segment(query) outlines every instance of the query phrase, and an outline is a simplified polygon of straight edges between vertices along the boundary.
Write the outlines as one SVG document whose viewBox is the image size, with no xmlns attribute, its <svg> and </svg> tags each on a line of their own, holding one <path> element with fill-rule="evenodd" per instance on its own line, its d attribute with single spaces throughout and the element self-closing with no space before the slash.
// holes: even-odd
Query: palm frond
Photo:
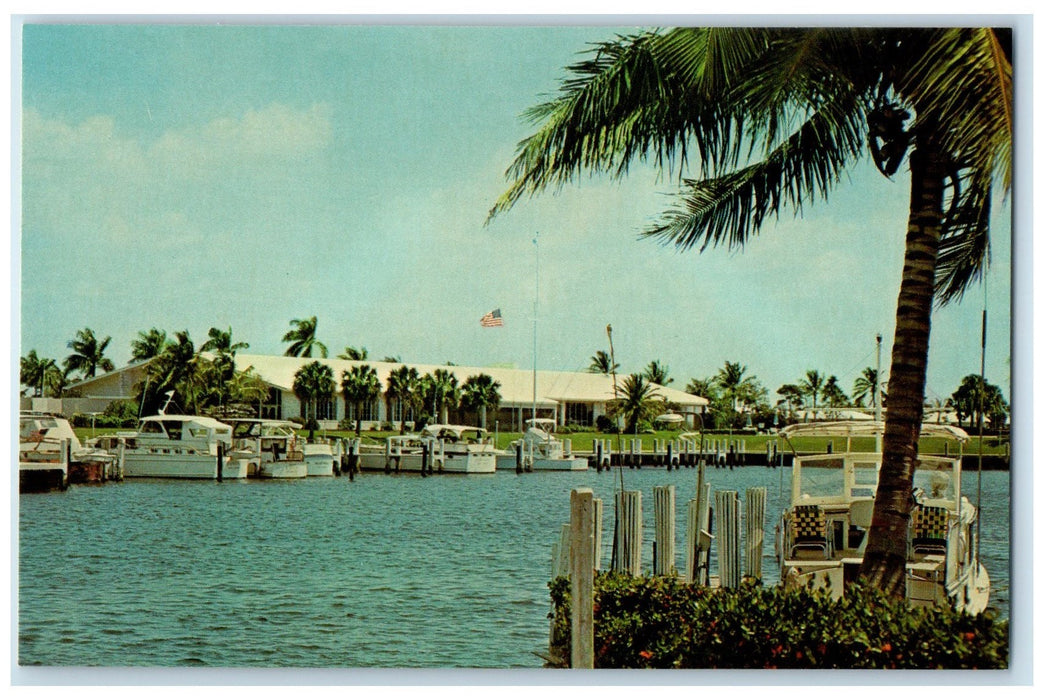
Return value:
<svg viewBox="0 0 1044 700">
<path fill-rule="evenodd" d="M 849 94 L 848 110 L 836 105 L 815 114 L 762 161 L 713 179 L 684 181 L 689 190 L 681 196 L 682 206 L 668 210 L 654 226 L 643 232 L 642 236 L 658 238 L 683 250 L 691 248 L 702 241 L 701 250 L 726 243 L 730 248 L 740 247 L 760 228 L 769 215 L 778 215 L 781 206 L 788 205 L 799 211 L 803 204 L 813 202 L 817 196 L 826 197 L 830 188 L 839 180 L 844 169 L 860 156 L 863 143 L 862 130 L 863 114 Z"/>
</svg>

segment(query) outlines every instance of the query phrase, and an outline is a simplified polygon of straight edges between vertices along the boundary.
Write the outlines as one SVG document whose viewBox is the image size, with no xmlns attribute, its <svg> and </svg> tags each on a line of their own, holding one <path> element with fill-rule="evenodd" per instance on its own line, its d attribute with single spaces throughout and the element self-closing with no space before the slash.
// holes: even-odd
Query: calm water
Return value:
<svg viewBox="0 0 1044 700">
<path fill-rule="evenodd" d="M 315 478 L 285 483 L 267 481 L 211 482 L 144 480 L 20 496 L 19 591 L 19 663 L 59 666 L 380 667 L 538 668 L 547 643 L 551 544 L 568 518 L 570 489 L 589 485 L 606 502 L 602 566 L 608 566 L 614 484 L 620 471 L 437 477 L 364 475 L 351 482 L 346 478 Z M 994 586 L 991 604 L 1008 617 L 1008 473 L 984 472 L 983 556 Z M 642 490 L 646 523 L 645 566 L 651 569 L 653 486 L 677 484 L 678 564 L 681 568 L 686 501 L 695 493 L 696 470 L 624 470 L 625 488 Z M 768 486 L 765 576 L 770 583 L 779 579 L 772 557 L 772 527 L 781 507 L 780 484 L 790 471 L 752 467 L 734 470 L 707 470 L 713 488 L 744 490 L 750 486 Z"/>
</svg>

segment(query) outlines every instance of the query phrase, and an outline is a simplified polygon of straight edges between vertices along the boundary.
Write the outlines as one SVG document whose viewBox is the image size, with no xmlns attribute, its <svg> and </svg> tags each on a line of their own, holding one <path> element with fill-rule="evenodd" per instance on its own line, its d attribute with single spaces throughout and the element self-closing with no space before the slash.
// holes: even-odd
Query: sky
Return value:
<svg viewBox="0 0 1044 700">
<path fill-rule="evenodd" d="M 525 199 L 487 224 L 487 212 L 508 184 L 505 174 L 519 141 L 534 130 L 522 113 L 554 93 L 569 66 L 590 44 L 632 29 L 591 24 L 587 26 L 329 26 L 25 25 L 22 36 L 20 277 L 20 351 L 63 360 L 79 328 L 112 338 L 107 354 L 119 367 L 129 361 L 131 341 L 148 328 L 188 332 L 198 347 L 211 327 L 228 328 L 256 354 L 283 354 L 292 319 L 318 317 L 317 335 L 334 357 L 349 345 L 408 362 L 533 367 L 582 372 L 597 350 L 608 350 L 608 323 L 621 373 L 640 372 L 652 359 L 668 366 L 676 388 L 714 374 L 726 361 L 742 363 L 770 391 L 803 378 L 807 369 L 835 376 L 848 392 L 863 368 L 875 366 L 875 335 L 883 335 L 883 373 L 888 371 L 910 187 L 903 170 L 890 181 L 864 162 L 824 200 L 782 215 L 741 250 L 678 251 L 637 235 L 669 206 L 678 179 L 641 164 L 619 181 L 596 177 Z M 1010 397 L 1011 205 L 998 200 L 993 219 L 992 262 L 987 282 L 934 314 L 927 391 L 929 400 L 949 397 L 964 376 L 979 372 L 982 307 L 989 311 L 986 376 Z M 482 328 L 478 319 L 498 307 L 505 321 L 502 328 Z"/>
</svg>

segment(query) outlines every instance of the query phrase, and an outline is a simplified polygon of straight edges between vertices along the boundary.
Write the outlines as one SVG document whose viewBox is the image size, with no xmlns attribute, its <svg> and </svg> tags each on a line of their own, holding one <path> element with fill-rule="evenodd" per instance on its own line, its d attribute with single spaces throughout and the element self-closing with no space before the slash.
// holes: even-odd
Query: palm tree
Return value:
<svg viewBox="0 0 1044 700">
<path fill-rule="evenodd" d="M 419 375 L 416 368 L 403 365 L 389 373 L 388 384 L 385 393 L 389 401 L 398 401 L 400 408 L 400 434 L 404 434 L 407 408 L 415 408 L 417 403 L 419 387 Z M 388 415 L 391 416 L 390 405 Z"/>
<path fill-rule="evenodd" d="M 322 398 L 329 398 L 333 396 L 335 391 L 335 384 L 333 371 L 327 364 L 314 361 L 302 366 L 294 375 L 292 390 L 301 403 L 306 425 L 309 431 L 309 440 L 314 439 L 314 432 L 317 426 L 318 400 Z"/>
<path fill-rule="evenodd" d="M 38 357 L 35 348 L 26 355 L 20 358 L 20 384 L 30 389 L 37 396 L 43 396 L 48 373 L 59 369 L 54 359 Z"/>
<path fill-rule="evenodd" d="M 856 378 L 853 384 L 853 398 L 857 405 L 862 406 L 864 401 L 868 399 L 870 406 L 876 407 L 876 399 L 878 392 L 878 373 L 876 369 L 869 367 L 865 367 L 862 371 L 859 377 Z"/>
<path fill-rule="evenodd" d="M 614 416 L 621 415 L 625 418 L 625 433 L 635 433 L 642 422 L 648 420 L 657 413 L 662 398 L 644 375 L 631 374 L 624 378 L 621 388 L 621 395 L 610 403 L 610 411 Z"/>
<path fill-rule="evenodd" d="M 848 405 L 849 401 L 848 397 L 840 387 L 837 377 L 832 374 L 826 381 L 823 387 L 822 392 L 823 401 L 826 406 L 833 408 L 843 407 Z"/>
<path fill-rule="evenodd" d="M 375 369 L 367 365 L 358 365 L 342 372 L 341 385 L 342 393 L 346 402 L 354 405 L 355 413 L 355 432 L 358 437 L 361 433 L 361 421 L 362 405 L 367 402 L 373 401 L 380 397 L 381 390 L 380 383 Z"/>
<path fill-rule="evenodd" d="M 148 331 L 139 331 L 138 338 L 132 341 L 131 347 L 132 353 L 131 357 L 132 361 L 141 361 L 149 359 L 158 355 L 164 350 L 167 345 L 167 337 L 164 331 L 153 328 Z"/>
<path fill-rule="evenodd" d="M 358 361 L 364 361 L 368 359 L 368 352 L 365 347 L 357 348 L 350 346 L 346 346 L 345 351 L 337 356 L 340 359 Z"/>
<path fill-rule="evenodd" d="M 231 326 L 226 332 L 212 326 L 208 333 L 208 339 L 200 348 L 201 353 L 208 351 L 216 353 L 214 363 L 216 372 L 215 383 L 218 404 L 224 409 L 230 395 L 229 385 L 235 373 L 235 355 L 238 350 L 249 348 L 249 344 L 244 342 L 233 343 Z"/>
<path fill-rule="evenodd" d="M 712 399 L 717 396 L 717 389 L 713 379 L 703 379 L 691 378 L 686 386 L 685 391 L 687 393 L 709 399 Z"/>
<path fill-rule="evenodd" d="M 168 342 L 162 352 L 153 358 L 146 367 L 144 380 L 139 387 L 139 402 L 144 416 L 155 413 L 161 406 L 167 392 L 174 391 L 180 403 L 184 402 L 185 407 L 195 410 L 200 386 L 195 346 L 187 330 L 175 332 L 175 341 Z"/>
<path fill-rule="evenodd" d="M 802 408 L 804 404 L 804 399 L 805 393 L 799 385 L 787 383 L 780 386 L 776 392 L 781 398 L 777 405 L 786 404 L 787 418 L 792 420 L 794 410 Z"/>
<path fill-rule="evenodd" d="M 984 381 L 980 375 L 966 375 L 962 380 L 957 390 L 951 395 L 950 400 L 957 415 L 959 426 L 965 417 L 970 418 L 970 426 L 975 427 L 988 418 L 992 425 L 1002 421 L 1008 416 L 1008 406 L 999 387 Z"/>
<path fill-rule="evenodd" d="M 282 340 L 291 344 L 285 352 L 285 356 L 300 357 L 312 357 L 313 349 L 318 349 L 322 358 L 327 358 L 327 347 L 316 338 L 317 317 L 313 316 L 307 319 L 293 319 L 290 324 L 297 327 L 287 331 Z"/>
<path fill-rule="evenodd" d="M 591 359 L 591 363 L 588 368 L 587 372 L 599 374 L 609 375 L 619 368 L 619 363 L 614 364 L 611 361 L 610 355 L 604 351 L 598 350 Z"/>
<path fill-rule="evenodd" d="M 660 363 L 658 360 L 652 360 L 644 371 L 644 375 L 649 381 L 661 386 L 665 386 L 675 381 L 669 375 L 669 367 Z"/>
<path fill-rule="evenodd" d="M 805 378 L 799 385 L 804 395 L 810 398 L 814 421 L 815 413 L 818 406 L 818 402 L 824 383 L 824 377 L 816 370 L 806 370 Z"/>
<path fill-rule="evenodd" d="M 499 391 L 500 383 L 484 373 L 467 377 L 461 388 L 461 405 L 468 409 L 479 411 L 479 427 L 485 429 L 487 425 L 487 409 L 495 409 L 500 405 L 501 396 Z"/>
<path fill-rule="evenodd" d="M 112 371 L 115 367 L 112 361 L 104 356 L 104 352 L 111 340 L 109 336 L 99 342 L 92 329 L 86 328 L 76 332 L 76 337 L 68 343 L 68 347 L 74 351 L 64 361 L 65 367 L 70 371 L 78 371 L 83 378 L 93 378 L 99 369 L 105 372 Z"/>
<path fill-rule="evenodd" d="M 431 379 L 428 386 L 429 396 L 431 403 L 433 416 L 438 416 L 440 423 L 448 423 L 448 411 L 458 406 L 460 398 L 460 391 L 457 378 L 451 371 L 437 369 L 430 375 Z"/>
<path fill-rule="evenodd" d="M 650 159 L 666 170 L 683 169 L 697 153 L 701 171 L 696 178 L 684 179 L 679 202 L 645 233 L 685 249 L 723 244 L 740 248 L 785 206 L 797 211 L 847 180 L 845 170 L 869 154 L 879 171 L 890 178 L 906 159 L 911 183 L 904 266 L 898 297 L 881 471 L 862 573 L 889 595 L 902 596 L 905 583 L 906 536 L 923 406 L 931 316 L 934 302 L 955 301 L 983 272 L 989 244 L 989 215 L 995 179 L 1010 191 L 1013 122 L 1011 30 L 982 28 L 736 28 L 714 27 L 649 31 L 603 43 L 588 58 L 572 66 L 559 94 L 526 115 L 540 125 L 536 133 L 522 141 L 508 175 L 514 180 L 489 213 L 492 217 L 512 206 L 523 195 L 562 185 L 589 170 L 623 176 L 636 159 Z"/>
</svg>

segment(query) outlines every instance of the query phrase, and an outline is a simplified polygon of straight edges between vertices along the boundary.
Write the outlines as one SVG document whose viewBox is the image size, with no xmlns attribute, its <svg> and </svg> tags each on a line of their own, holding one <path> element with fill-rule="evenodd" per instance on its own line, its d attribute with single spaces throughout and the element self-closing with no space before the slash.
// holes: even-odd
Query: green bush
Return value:
<svg viewBox="0 0 1044 700">
<path fill-rule="evenodd" d="M 598 573 L 595 580 L 595 668 L 704 668 L 887 669 L 1002 669 L 1008 667 L 1008 621 L 996 621 L 990 612 L 975 616 L 940 608 L 909 608 L 905 602 L 888 599 L 876 589 L 857 585 L 846 589 L 844 598 L 834 602 L 825 592 L 808 590 L 789 591 L 747 583 L 737 589 L 715 589 L 687 584 L 676 577 L 637 578 L 615 573 Z M 569 624 L 570 593 L 568 579 L 559 578 L 549 584 L 553 604 L 550 658 L 569 660 L 570 631 Z"/>
<path fill-rule="evenodd" d="M 613 420 L 604 415 L 601 415 L 596 418 L 596 428 L 598 432 L 616 434 L 620 432 L 619 428 Z"/>
</svg>

